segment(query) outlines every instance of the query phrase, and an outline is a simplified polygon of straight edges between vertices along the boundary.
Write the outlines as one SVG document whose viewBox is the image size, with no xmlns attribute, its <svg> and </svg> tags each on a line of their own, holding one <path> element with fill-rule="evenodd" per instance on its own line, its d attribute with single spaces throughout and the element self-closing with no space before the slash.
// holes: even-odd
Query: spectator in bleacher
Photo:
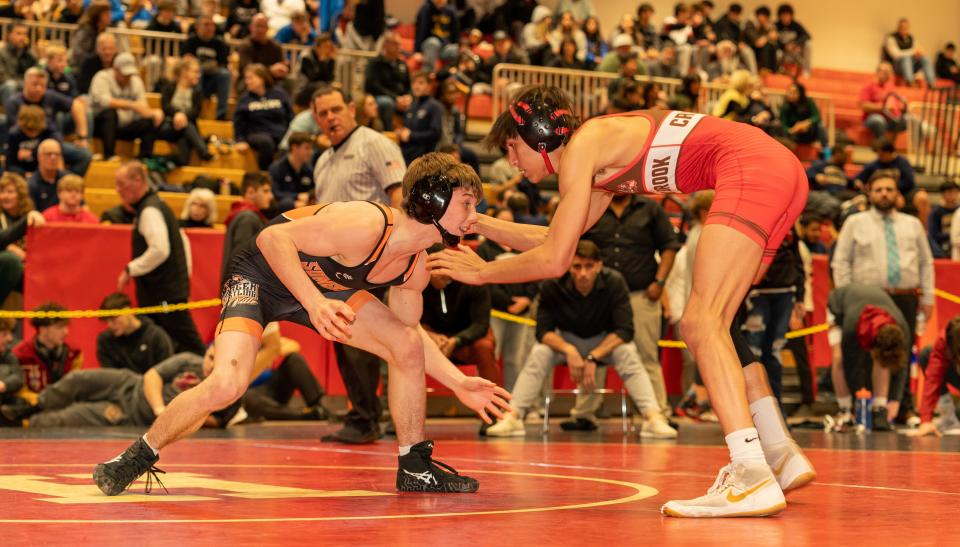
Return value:
<svg viewBox="0 0 960 547">
<path fill-rule="evenodd" d="M 381 133 L 356 124 L 355 105 L 348 92 L 335 86 L 324 85 L 315 93 L 311 106 L 316 123 L 329 138 L 331 146 L 321 154 L 315 165 L 314 176 L 317 203 L 363 200 L 373 201 L 399 208 L 402 198 L 401 182 L 407 168 L 398 145 Z M 380 438 L 379 422 L 381 405 L 377 392 L 380 376 L 380 361 L 375 355 L 334 342 L 337 365 L 345 386 L 352 408 L 345 418 L 344 428 L 322 439 L 326 441 L 353 443 L 368 443 Z M 386 291 L 377 290 L 375 295 L 382 299 Z"/>
<path fill-rule="evenodd" d="M 95 53 L 95 44 L 99 42 L 101 36 L 106 35 L 106 29 L 111 25 L 111 8 L 108 3 L 97 0 L 89 4 L 79 22 L 76 30 L 71 34 L 69 65 L 75 69 L 81 68 L 82 64 L 87 57 Z M 81 94 L 87 92 L 81 80 L 80 87 Z M 104 64 L 102 69 L 112 65 Z"/>
<path fill-rule="evenodd" d="M 62 6 L 58 16 L 56 22 L 67 24 L 78 24 L 84 12 L 84 0 L 66 0 Z"/>
<path fill-rule="evenodd" d="M 692 39 L 694 47 L 694 53 L 693 60 L 695 68 L 704 67 L 711 55 L 715 54 L 717 39 L 710 20 L 707 2 L 700 2 L 692 5 L 692 12 L 690 18 L 690 25 L 692 32 Z"/>
<path fill-rule="evenodd" d="M 636 26 L 636 21 L 633 15 L 629 13 L 624 13 L 621 17 L 618 24 L 614 29 L 611 35 L 613 37 L 622 34 L 629 37 L 634 47 L 633 51 L 639 55 L 644 53 L 645 47 L 642 34 Z"/>
<path fill-rule="evenodd" d="M 10 130 L 7 141 L 6 164 L 6 170 L 28 177 L 37 169 L 37 150 L 41 141 L 48 139 L 59 140 L 59 135 L 47 126 L 45 113 L 39 106 L 28 105 L 20 108 L 17 115 L 15 127 Z"/>
<path fill-rule="evenodd" d="M 289 67 L 280 44 L 268 37 L 268 29 L 267 17 L 262 14 L 257 14 L 252 19 L 250 25 L 250 34 L 238 48 L 239 60 L 238 73 L 245 76 L 247 66 L 256 63 L 266 66 L 274 82 L 282 82 L 289 74 Z M 240 77 L 236 83 L 239 91 L 244 90 L 245 77 Z"/>
<path fill-rule="evenodd" d="M 31 67 L 26 73 L 22 92 L 11 97 L 5 104 L 5 111 L 9 120 L 16 120 L 20 109 L 24 106 L 36 106 L 42 108 L 46 116 L 46 124 L 49 129 L 57 133 L 57 140 L 62 140 L 62 135 L 57 128 L 64 128 L 64 134 L 70 128 L 71 122 L 77 138 L 71 143 L 62 143 L 63 159 L 68 170 L 83 176 L 86 172 L 92 157 L 89 147 L 89 120 L 87 102 L 83 99 L 71 98 L 47 87 L 47 71 L 39 67 Z"/>
<path fill-rule="evenodd" d="M 583 29 L 586 40 L 586 55 L 585 62 L 588 69 L 593 69 L 607 53 L 609 49 L 608 43 L 604 38 L 600 29 L 599 20 L 595 17 L 589 17 L 583 24 Z"/>
<path fill-rule="evenodd" d="M 547 37 L 554 55 L 560 55 L 561 43 L 565 40 L 572 40 L 576 47 L 575 56 L 578 61 L 584 62 L 586 58 L 587 43 L 585 34 L 579 27 L 579 25 L 570 11 L 560 12 L 559 22 L 552 32 Z"/>
<path fill-rule="evenodd" d="M 219 0 L 200 0 L 199 7 L 195 10 L 196 16 L 193 24 L 190 28 L 187 33 L 192 34 L 196 34 L 196 23 L 200 18 L 209 17 L 213 20 L 215 27 L 215 34 L 222 38 L 226 31 L 226 18 L 221 12 L 221 5 Z"/>
<path fill-rule="evenodd" d="M 593 391 L 598 366 L 609 364 L 615 367 L 626 389 L 644 417 L 642 435 L 663 438 L 676 438 L 676 432 L 667 423 L 657 402 L 655 393 L 634 344 L 630 343 L 633 338 L 633 324 L 627 284 L 618 272 L 604 267 L 597 245 L 585 240 L 579 243 L 568 273 L 558 279 L 543 281 L 541 288 L 537 317 L 536 335 L 538 342 L 528 356 L 513 389 L 511 404 L 515 410 L 486 431 L 489 436 L 524 436 L 523 416 L 533 405 L 554 365 L 566 362 L 571 378 L 578 387 L 589 393 Z M 596 429 L 595 417 L 591 415 L 572 415 L 581 430 Z"/>
<path fill-rule="evenodd" d="M 13 331 L 16 326 L 16 320 L 12 318 L 0 318 L 0 409 L 6 410 L 19 403 L 17 394 L 24 385 L 24 374 L 15 355 L 11 352 L 11 343 L 14 339 Z M 14 420 L 9 419 L 4 415 L 0 413 L 0 426 L 6 426 L 17 425 Z"/>
<path fill-rule="evenodd" d="M 355 118 L 358 125 L 372 129 L 378 132 L 384 132 L 383 124 L 379 114 L 379 108 L 374 95 L 365 94 L 361 102 L 361 107 L 357 109 Z"/>
<path fill-rule="evenodd" d="M 193 56 L 200 64 L 201 74 L 200 83 L 204 99 L 215 96 L 217 100 L 216 116 L 218 120 L 226 120 L 232 78 L 228 66 L 229 48 L 224 39 L 216 34 L 216 27 L 212 18 L 202 14 L 196 21 L 196 32 L 188 37 L 181 47 L 180 52 L 181 56 Z"/>
<path fill-rule="evenodd" d="M 238 99 L 234 115 L 234 131 L 237 142 L 234 149 L 242 153 L 251 148 L 256 153 L 258 165 L 261 170 L 267 170 L 272 162 L 279 142 L 286 133 L 286 129 L 293 117 L 293 110 L 286 93 L 282 88 L 274 84 L 273 78 L 264 65 L 257 63 L 246 66 L 243 72 L 246 90 Z"/>
<path fill-rule="evenodd" d="M 46 60 L 45 67 L 48 77 L 48 87 L 74 99 L 79 93 L 74 72 L 68 73 L 64 71 L 67 67 L 67 50 L 62 46 L 57 44 L 46 45 L 45 60 Z"/>
<path fill-rule="evenodd" d="M 274 40 L 281 44 L 308 45 L 313 45 L 317 36 L 316 32 L 311 26 L 309 16 L 304 12 L 295 12 L 290 17 L 290 23 L 280 28 L 274 36 Z"/>
<path fill-rule="evenodd" d="M 637 9 L 637 15 L 635 23 L 635 28 L 642 38 L 642 46 L 646 55 L 647 59 L 655 59 L 658 55 L 660 50 L 665 44 L 661 37 L 661 32 L 653 22 L 653 17 L 655 10 L 651 4 L 647 3 L 641 3 Z"/>
<path fill-rule="evenodd" d="M 898 22 L 896 32 L 889 34 L 885 39 L 882 50 L 883 60 L 892 64 L 897 75 L 904 79 L 908 86 L 914 86 L 916 73 L 921 70 L 929 86 L 935 85 L 934 69 L 930 60 L 914 42 L 914 38 L 910 32 L 909 20 L 902 18 Z"/>
<path fill-rule="evenodd" d="M 475 364 L 478 368 L 478 375 L 499 384 L 501 373 L 495 358 L 495 343 L 490 324 L 491 301 L 489 292 L 486 286 L 467 285 L 453 280 L 447 276 L 431 274 L 429 283 L 423 292 L 423 314 L 421 322 L 424 329 L 444 355 L 457 364 Z M 443 249 L 438 245 L 429 250 L 437 253 Z"/>
<path fill-rule="evenodd" d="M 942 51 L 938 53 L 936 61 L 936 74 L 938 78 L 950 80 L 956 84 L 960 84 L 960 67 L 955 59 L 956 47 L 952 42 L 948 42 Z"/>
<path fill-rule="evenodd" d="M 415 24 L 416 29 L 414 47 L 416 52 L 421 53 L 423 58 L 423 71 L 432 72 L 436 69 L 436 62 L 441 59 L 448 63 L 455 62 L 459 53 L 459 42 L 461 30 L 459 19 L 455 9 L 448 5 L 448 0 L 425 0 L 417 13 Z"/>
<path fill-rule="evenodd" d="M 636 83 L 636 76 L 641 75 L 646 75 L 647 71 L 646 65 L 641 63 L 636 54 L 620 60 L 620 65 L 618 70 L 619 74 L 618 78 L 610 81 L 607 87 L 607 93 L 608 97 L 612 97 L 617 96 L 621 89 L 628 83 Z"/>
<path fill-rule="evenodd" d="M 526 354 L 525 349 L 529 326 L 521 323 L 491 316 L 490 322 L 496 344 L 495 351 L 502 363 L 503 385 L 505 389 L 512 390 Z M 498 311 L 525 318 L 530 318 L 531 306 L 539 291 L 539 283 L 535 282 L 509 284 L 488 284 L 491 300 L 491 308 Z M 489 262 L 501 257 L 505 258 L 514 255 L 514 251 L 486 238 L 475 251 L 480 257 Z M 510 210 L 506 208 L 497 211 L 494 216 L 498 219 L 513 222 L 514 218 Z"/>
<path fill-rule="evenodd" d="M 810 214 L 803 214 L 798 221 L 797 233 L 799 238 L 799 244 L 802 254 L 805 250 L 811 254 L 818 255 L 824 255 L 828 254 L 828 250 L 821 237 L 823 226 L 823 219 L 817 216 Z M 809 296 L 809 292 L 805 290 L 805 294 Z"/>
<path fill-rule="evenodd" d="M 31 325 L 36 330 L 32 339 L 24 339 L 14 346 L 12 351 L 23 369 L 26 395 L 26 399 L 35 401 L 36 395 L 71 372 L 79 370 L 83 364 L 83 358 L 80 350 L 72 347 L 65 341 L 69 331 L 69 320 L 64 318 L 34 317 L 29 320 Z M 67 311 L 63 306 L 54 302 L 47 302 L 37 307 L 34 311 L 57 312 Z"/>
<path fill-rule="evenodd" d="M 84 180 L 77 175 L 69 174 L 61 178 L 57 184 L 58 203 L 47 208 L 43 212 L 44 218 L 49 222 L 63 222 L 93 224 L 98 224 L 100 220 L 83 205 L 84 187 Z"/>
<path fill-rule="evenodd" d="M 137 316 L 130 312 L 118 315 L 101 318 L 107 328 L 97 335 L 96 346 L 97 358 L 101 368 L 124 369 L 140 374 L 144 374 L 156 365 L 173 355 L 173 343 L 168 334 L 147 316 Z M 117 292 L 106 296 L 100 306 L 99 310 L 121 310 L 133 307 L 130 299 L 126 294 Z"/>
<path fill-rule="evenodd" d="M 735 43 L 728 40 L 720 41 L 716 46 L 715 55 L 715 59 L 705 67 L 709 81 L 713 81 L 724 82 L 729 80 L 733 73 L 743 70 L 747 70 L 747 66 L 742 61 L 737 52 L 737 47 Z"/>
<path fill-rule="evenodd" d="M 736 45 L 737 49 L 737 53 L 744 63 L 747 69 L 757 75 L 757 63 L 755 53 L 752 47 L 746 43 L 747 39 L 742 18 L 742 6 L 738 3 L 732 3 L 725 14 L 717 20 L 713 27 L 715 32 L 718 43 L 727 40 Z"/>
<path fill-rule="evenodd" d="M 314 138 L 308 133 L 298 132 L 291 135 L 289 139 L 289 149 L 287 153 L 272 164 L 269 169 L 269 174 L 272 181 L 273 195 L 277 200 L 281 212 L 294 208 L 297 203 L 306 204 L 314 188 L 313 174 Z"/>
<path fill-rule="evenodd" d="M 596 17 L 597 13 L 592 0 L 560 0 L 557 4 L 555 14 L 562 16 L 566 11 L 570 13 L 577 25 L 583 25 L 586 20 L 592 17 Z"/>
<path fill-rule="evenodd" d="M 243 199 L 236 201 L 231 205 L 230 212 L 225 220 L 226 230 L 224 241 L 221 274 L 221 285 L 227 281 L 226 277 L 230 266 L 235 256 L 248 242 L 254 238 L 267 223 L 267 219 L 263 212 L 269 208 L 274 197 L 272 190 L 272 182 L 269 173 L 261 172 L 245 172 L 241 187 L 241 191 Z"/>
<path fill-rule="evenodd" d="M 337 48 L 330 34 L 324 33 L 317 37 L 314 46 L 306 55 L 301 58 L 295 96 L 295 103 L 299 108 L 308 106 L 314 92 L 321 84 L 333 82 L 336 78 L 336 66 Z"/>
<path fill-rule="evenodd" d="M 662 78 L 681 79 L 682 75 L 680 71 L 676 48 L 673 44 L 668 42 L 663 47 L 656 59 L 647 62 L 648 73 L 652 76 Z"/>
<path fill-rule="evenodd" d="M 159 127 L 163 121 L 164 115 L 160 109 L 151 108 L 147 102 L 145 89 L 134 57 L 129 53 L 124 52 L 116 55 L 112 67 L 99 71 L 93 79 L 90 86 L 90 97 L 94 113 L 94 134 L 102 140 L 104 158 L 115 158 L 116 141 L 120 139 L 129 140 L 141 138 L 141 153 L 152 150 L 152 142 L 155 137 L 155 128 Z"/>
<path fill-rule="evenodd" d="M 632 58 L 636 58 L 637 54 L 634 50 L 634 44 L 631 38 L 625 34 L 618 34 L 611 41 L 612 50 L 607 53 L 600 61 L 595 70 L 601 72 L 620 72 L 623 63 Z"/>
<path fill-rule="evenodd" d="M 179 222 L 180 228 L 213 228 L 217 221 L 218 212 L 217 208 L 216 197 L 212 190 L 205 188 L 193 188 L 184 203 Z"/>
<path fill-rule="evenodd" d="M 745 26 L 744 33 L 744 38 L 753 50 L 758 71 L 761 75 L 769 73 L 776 73 L 779 67 L 778 57 L 779 45 L 779 35 L 776 27 L 771 20 L 771 12 L 768 6 L 762 5 L 755 9 L 755 21 L 748 21 Z"/>
<path fill-rule="evenodd" d="M 189 165 L 192 152 L 196 152 L 201 161 L 210 161 L 214 155 L 208 151 L 207 144 L 199 132 L 197 125 L 203 101 L 203 96 L 200 85 L 201 71 L 199 61 L 191 56 L 178 61 L 172 70 L 175 81 L 164 81 L 160 84 L 161 98 L 161 105 L 164 116 L 163 124 L 156 129 L 155 138 L 176 143 L 179 152 L 171 158 L 177 165 Z M 147 157 L 152 154 L 152 149 L 145 150 L 142 142 L 141 147 L 141 156 Z"/>
<path fill-rule="evenodd" d="M 661 368 L 657 343 L 660 338 L 662 313 L 661 299 L 663 288 L 673 266 L 676 255 L 681 246 L 668 217 L 661 205 L 645 197 L 625 195 L 614 196 L 609 206 L 594 226 L 584 234 L 584 239 L 592 241 L 599 247 L 601 258 L 606 266 L 620 273 L 627 283 L 633 320 L 633 341 L 656 394 L 658 403 L 663 408 L 667 408 L 667 396 Z M 585 398 L 579 398 L 577 407 L 587 404 Z"/>
<path fill-rule="evenodd" d="M 404 116 L 404 126 L 396 131 L 405 162 L 408 164 L 421 155 L 435 150 L 442 134 L 443 106 L 431 96 L 431 75 L 425 72 L 416 73 L 411 79 L 411 84 L 414 97 L 413 103 Z"/>
<path fill-rule="evenodd" d="M 780 123 L 792 140 L 800 144 L 810 144 L 817 141 L 821 143 L 822 148 L 826 149 L 826 132 L 822 130 L 820 113 L 816 103 L 806 95 L 806 88 L 798 82 L 793 82 L 787 88 L 785 100 L 780 111 Z"/>
<path fill-rule="evenodd" d="M 840 413 L 840 424 L 849 423 L 853 406 L 852 394 L 865 387 L 873 391 L 872 418 L 874 431 L 891 431 L 890 417 L 897 415 L 894 407 L 904 386 L 896 386 L 896 375 L 907 377 L 903 373 L 912 340 L 910 324 L 911 320 L 902 313 L 900 308 L 887 292 L 875 286 L 854 283 L 831 290 L 828 300 L 828 310 L 834 317 L 833 323 L 839 332 L 840 360 L 834 362 L 831 372 Z"/>
<path fill-rule="evenodd" d="M 61 169 L 62 154 L 61 149 L 61 143 L 55 139 L 48 139 L 40 142 L 37 150 L 38 162 L 38 167 L 28 181 L 29 193 L 38 211 L 44 211 L 58 203 L 58 181 L 69 173 Z"/>
<path fill-rule="evenodd" d="M 176 4 L 174 0 L 160 0 L 156 5 L 156 12 L 146 28 L 147 31 L 173 33 L 183 33 L 183 27 L 176 17 Z"/>
<path fill-rule="evenodd" d="M 668 101 L 668 108 L 675 110 L 679 110 L 691 112 L 699 112 L 699 99 L 701 80 L 699 74 L 690 74 L 683 77 L 680 88 Z"/>
<path fill-rule="evenodd" d="M 249 35 L 252 21 L 255 16 L 260 13 L 260 0 L 231 0 L 229 7 L 229 12 L 226 23 L 226 29 L 230 36 L 235 39 L 241 39 L 245 38 Z"/>
<path fill-rule="evenodd" d="M 818 159 L 813 161 L 806 171 L 811 190 L 825 191 L 838 196 L 843 200 L 853 198 L 853 180 L 846 175 L 845 166 L 849 159 L 849 153 L 846 146 L 836 145 L 831 150 L 830 159 Z"/>
<path fill-rule="evenodd" d="M 715 104 L 711 113 L 714 116 L 732 120 L 737 120 L 745 113 L 750 101 L 750 96 L 753 86 L 753 76 L 748 70 L 740 70 L 735 72 L 730 76 L 726 91 L 720 97 Z"/>
<path fill-rule="evenodd" d="M 782 51 L 781 65 L 786 64 L 793 64 L 805 75 L 809 75 L 811 67 L 811 52 L 810 45 L 811 37 L 804 27 L 794 19 L 794 9 L 788 2 L 778 5 L 776 27 L 778 38 L 778 44 Z"/>
<path fill-rule="evenodd" d="M 544 65 L 550 51 L 549 34 L 553 24 L 553 18 L 550 8 L 543 6 L 536 6 L 533 11 L 530 22 L 523 27 L 520 42 L 526 52 L 532 65 Z"/>
<path fill-rule="evenodd" d="M 22 24 L 14 23 L 5 34 L 3 47 L 0 51 L 0 102 L 5 102 L 22 88 L 24 75 L 27 70 L 37 64 L 37 60 L 30 49 L 27 27 Z"/>
<path fill-rule="evenodd" d="M 578 58 L 578 47 L 576 42 L 570 38 L 564 38 L 560 43 L 557 54 L 549 61 L 548 66 L 554 68 L 580 70 L 589 70 L 585 61 Z"/>
<path fill-rule="evenodd" d="M 451 79 L 449 79 L 441 85 L 440 102 L 443 108 L 441 128 L 441 136 L 436 147 L 451 145 L 456 146 L 461 161 L 472 167 L 479 174 L 480 167 L 477 155 L 473 150 L 465 146 L 466 136 L 466 120 L 464 115 L 457 106 L 464 97 L 464 90 L 459 84 Z"/>
<path fill-rule="evenodd" d="M 888 139 L 881 139 L 876 146 L 877 159 L 865 165 L 863 169 L 855 178 L 855 186 L 859 188 L 866 188 L 866 183 L 879 173 L 885 174 L 895 181 L 898 188 L 897 207 L 919 217 L 922 223 L 926 222 L 930 205 L 928 194 L 925 189 L 916 187 L 914 170 L 907 159 L 896 151 L 893 142 Z"/>
<path fill-rule="evenodd" d="M 103 33 L 96 36 L 95 51 L 83 57 L 79 65 L 71 65 L 77 73 L 77 89 L 80 94 L 87 94 L 91 83 L 95 75 L 101 70 L 109 68 L 113 66 L 113 61 L 118 52 L 116 38 L 113 34 Z"/>
<path fill-rule="evenodd" d="M 140 162 L 132 161 L 122 165 L 116 172 L 116 188 L 122 203 L 134 211 L 134 228 L 131 241 L 133 259 L 127 263 L 117 280 L 117 291 L 121 293 L 132 278 L 134 282 L 138 304 L 144 306 L 184 303 L 189 300 L 190 284 L 188 265 L 184 241 L 176 218 L 169 207 L 148 185 L 146 170 Z M 189 311 L 184 310 L 151 315 L 152 320 L 169 334 L 177 352 L 187 351 L 202 355 L 205 349 Z"/>
<path fill-rule="evenodd" d="M 933 207 L 928 218 L 927 231 L 934 258 L 951 258 L 951 246 L 950 237 L 954 214 L 960 205 L 960 185 L 952 181 L 948 181 L 941 184 L 939 189 L 943 203 Z"/>
<path fill-rule="evenodd" d="M 496 65 L 501 63 L 518 64 L 529 64 L 530 60 L 523 48 L 516 46 L 506 32 L 502 31 L 496 31 L 493 36 L 494 40 L 494 52 L 492 56 L 488 58 L 481 68 L 485 74 L 485 79 L 495 86 L 501 87 L 505 87 L 511 84 L 505 78 L 495 82 L 493 78 Z"/>
<path fill-rule="evenodd" d="M 412 103 L 409 69 L 404 61 L 400 58 L 400 43 L 399 36 L 393 32 L 386 32 L 383 36 L 381 54 L 369 61 L 365 69 L 364 82 L 364 91 L 376 97 L 381 120 L 386 131 L 393 131 L 393 119 L 395 111 L 406 112 Z"/>
<path fill-rule="evenodd" d="M 874 139 L 881 139 L 887 132 L 898 133 L 906 130 L 905 103 L 896 93 L 893 78 L 893 66 L 888 62 L 881 62 L 878 66 L 876 73 L 876 80 L 868 82 L 862 89 L 860 95 L 860 106 L 863 111 L 863 124 L 873 133 Z"/>
<path fill-rule="evenodd" d="M 290 24 L 294 14 L 299 13 L 303 13 L 307 10 L 304 0 L 260 0 L 260 11 L 267 19 L 269 29 L 275 32 Z"/>
<path fill-rule="evenodd" d="M 907 321 L 907 340 L 914 340 L 918 312 L 930 319 L 933 310 L 934 294 L 934 274 L 932 257 L 924 226 L 916 217 L 899 213 L 895 207 L 898 196 L 896 180 L 889 173 L 882 171 L 874 174 L 868 181 L 868 195 L 872 209 L 851 215 L 844 223 L 834 247 L 834 255 L 831 262 L 835 287 L 841 287 L 852 284 L 880 287 L 889 293 Z M 900 403 L 908 374 L 899 374 L 891 388 L 891 400 Z M 892 415 L 896 416 L 899 403 L 891 408 Z"/>
</svg>

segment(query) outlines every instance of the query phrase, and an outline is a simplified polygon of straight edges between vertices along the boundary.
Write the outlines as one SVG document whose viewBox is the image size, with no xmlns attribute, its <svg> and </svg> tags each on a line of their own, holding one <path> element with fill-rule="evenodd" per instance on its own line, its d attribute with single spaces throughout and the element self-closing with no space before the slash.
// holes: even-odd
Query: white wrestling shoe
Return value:
<svg viewBox="0 0 960 547">
<path fill-rule="evenodd" d="M 808 484 L 816 478 L 816 472 L 810 462 L 805 456 L 796 442 L 791 439 L 772 447 L 764 447 L 764 455 L 783 492 L 785 492 L 799 488 Z"/>
<path fill-rule="evenodd" d="M 668 516 L 694 518 L 763 516 L 775 515 L 786 507 L 786 502 L 780 487 L 768 465 L 764 463 L 750 463 L 732 462 L 721 469 L 717 479 L 706 495 L 690 500 L 676 500 L 667 502 L 661 509 L 661 513 Z"/>
<path fill-rule="evenodd" d="M 642 438 L 665 439 L 676 439 L 678 434 L 677 430 L 671 427 L 664 416 L 658 414 L 656 417 L 644 421 L 642 425 L 640 434 Z"/>
<path fill-rule="evenodd" d="M 506 413 L 503 418 L 498 420 L 497 423 L 487 428 L 486 433 L 487 437 L 523 437 L 526 433 L 523 420 L 518 419 L 513 413 Z"/>
</svg>

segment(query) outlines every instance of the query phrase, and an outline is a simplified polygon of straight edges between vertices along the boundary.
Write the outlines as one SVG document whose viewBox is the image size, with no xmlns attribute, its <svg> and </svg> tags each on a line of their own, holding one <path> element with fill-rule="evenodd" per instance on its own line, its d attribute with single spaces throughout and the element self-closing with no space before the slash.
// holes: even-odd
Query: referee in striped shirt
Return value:
<svg viewBox="0 0 960 547">
<path fill-rule="evenodd" d="M 355 103 L 345 91 L 329 85 L 322 85 L 313 95 L 311 105 L 314 118 L 318 126 L 330 140 L 332 146 L 319 157 L 313 170 L 317 203 L 360 200 L 366 200 L 383 203 L 393 207 L 399 207 L 402 199 L 401 184 L 406 168 L 399 146 L 379 132 L 357 124 Z M 322 440 L 355 444 L 371 443 L 381 437 L 379 418 L 382 410 L 377 391 L 380 375 L 380 362 L 376 356 L 352 347 L 334 343 L 339 370 L 352 406 L 340 431 L 323 437 Z M 371 291 L 382 300 L 385 295 L 385 290 Z"/>
</svg>

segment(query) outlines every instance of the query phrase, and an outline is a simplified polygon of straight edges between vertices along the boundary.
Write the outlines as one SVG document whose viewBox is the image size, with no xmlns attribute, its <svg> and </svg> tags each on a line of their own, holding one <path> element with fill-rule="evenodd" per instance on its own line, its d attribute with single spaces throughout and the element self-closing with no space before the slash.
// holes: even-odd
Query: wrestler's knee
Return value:
<svg viewBox="0 0 960 547">
<path fill-rule="evenodd" d="M 695 301 L 691 301 L 686 307 L 679 324 L 682 338 L 689 344 L 695 344 L 714 333 L 724 330 L 721 314 L 718 310 L 712 310 Z"/>
<path fill-rule="evenodd" d="M 422 370 L 424 366 L 423 362 L 424 360 L 423 339 L 417 329 L 410 327 L 403 327 L 396 336 L 391 339 L 388 348 L 391 355 L 391 362 L 390 364 L 400 369 L 413 370 Z"/>
<path fill-rule="evenodd" d="M 231 404 L 241 397 L 247 389 L 247 383 L 234 366 L 232 371 L 227 369 L 230 367 L 220 367 L 200 385 L 206 384 L 207 396 L 203 398 L 209 408 L 213 410 L 217 410 L 225 407 Z"/>
</svg>

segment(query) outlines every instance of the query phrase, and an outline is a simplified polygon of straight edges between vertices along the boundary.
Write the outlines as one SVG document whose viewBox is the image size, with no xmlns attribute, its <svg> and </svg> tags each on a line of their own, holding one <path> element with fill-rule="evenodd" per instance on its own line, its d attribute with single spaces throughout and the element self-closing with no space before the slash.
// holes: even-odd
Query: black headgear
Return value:
<svg viewBox="0 0 960 547">
<path fill-rule="evenodd" d="M 554 170 L 547 154 L 555 150 L 568 141 L 571 131 L 570 112 L 551 104 L 543 103 L 532 105 L 524 101 L 516 101 L 510 108 L 510 112 L 517 126 L 517 131 L 522 140 L 529 146 L 540 153 L 546 164 L 549 172 L 553 174 Z"/>
<path fill-rule="evenodd" d="M 423 224 L 433 224 L 439 231 L 446 246 L 454 247 L 460 243 L 460 237 L 450 233 L 439 224 L 439 220 L 443 217 L 453 196 L 453 189 L 460 184 L 449 178 L 444 172 L 421 177 L 411 187 L 406 202 L 406 211 L 408 215 Z"/>
</svg>

